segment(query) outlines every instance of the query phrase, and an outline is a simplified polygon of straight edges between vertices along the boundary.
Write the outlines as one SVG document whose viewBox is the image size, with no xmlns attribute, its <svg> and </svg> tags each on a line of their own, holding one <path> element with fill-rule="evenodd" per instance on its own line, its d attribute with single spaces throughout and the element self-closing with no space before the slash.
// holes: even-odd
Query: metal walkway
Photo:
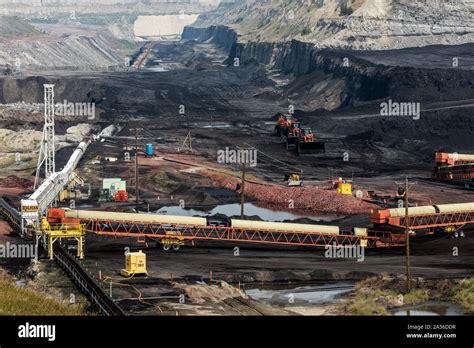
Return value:
<svg viewBox="0 0 474 348">
<path fill-rule="evenodd" d="M 389 242 L 391 233 L 387 232 L 377 233 L 371 236 L 360 236 L 349 234 L 332 234 L 301 232 L 275 231 L 273 230 L 254 230 L 238 228 L 209 226 L 205 227 L 201 227 L 184 225 L 162 224 L 138 221 L 116 221 L 107 219 L 99 220 L 94 220 L 83 220 L 80 222 L 85 223 L 87 232 L 101 235 L 105 235 L 117 237 L 148 237 L 153 238 L 162 237 L 167 238 L 172 237 L 181 238 L 185 240 L 207 240 L 237 242 L 241 242 L 295 246 L 307 246 L 318 247 L 330 245 L 345 246 L 363 245 L 370 248 L 380 246 L 379 240 L 384 237 Z M 138 220 L 140 214 L 135 215 Z M 397 242 L 396 245 L 402 245 Z"/>
</svg>

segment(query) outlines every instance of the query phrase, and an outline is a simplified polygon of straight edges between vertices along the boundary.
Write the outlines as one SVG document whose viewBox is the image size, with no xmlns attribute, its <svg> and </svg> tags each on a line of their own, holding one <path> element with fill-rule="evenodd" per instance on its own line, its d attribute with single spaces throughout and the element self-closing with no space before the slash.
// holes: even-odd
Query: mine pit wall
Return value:
<svg viewBox="0 0 474 348">
<path fill-rule="evenodd" d="M 381 75 L 380 71 L 376 70 L 368 75 L 366 73 L 369 67 L 370 63 L 351 57 L 352 66 L 350 69 L 352 73 L 348 79 L 347 68 L 342 67 L 343 54 L 339 57 L 332 52 L 317 49 L 311 44 L 295 40 L 287 42 L 238 42 L 238 36 L 231 28 L 220 26 L 213 26 L 206 28 L 186 27 L 183 32 L 182 39 L 187 40 L 196 40 L 202 42 L 211 42 L 216 45 L 227 50 L 229 57 L 227 63 L 232 64 L 234 58 L 239 58 L 241 65 L 253 61 L 265 65 L 270 69 L 280 70 L 285 74 L 292 74 L 297 77 L 317 71 L 326 74 L 331 74 L 335 77 L 344 77 L 346 81 L 346 92 L 340 103 L 342 105 L 350 104 L 353 100 L 365 100 L 386 98 L 389 94 L 389 79 Z"/>
<path fill-rule="evenodd" d="M 185 26 L 194 22 L 198 16 L 197 14 L 189 14 L 187 15 L 182 14 L 178 15 L 170 15 L 138 16 L 137 20 L 134 23 L 134 35 L 137 37 L 163 37 L 178 38 L 180 37 Z"/>
<path fill-rule="evenodd" d="M 93 80 L 72 78 L 54 78 L 50 77 L 46 78 L 41 76 L 31 76 L 24 78 L 0 77 L 0 104 L 4 104 L 21 102 L 30 103 L 44 103 L 44 89 L 43 84 L 51 83 L 55 85 L 55 103 L 63 103 L 65 99 L 69 102 L 95 102 L 106 96 L 113 98 L 114 91 L 111 90 L 107 92 L 100 88 L 100 83 Z"/>
<path fill-rule="evenodd" d="M 13 15 L 33 17 L 45 17 L 70 15 L 71 11 L 76 11 L 76 13 L 85 14 L 89 13 L 98 14 L 122 13 L 127 14 L 131 12 L 137 12 L 151 14 L 173 14 L 182 12 L 187 13 L 201 13 L 213 10 L 218 6 L 218 0 L 203 0 L 199 1 L 181 0 L 155 0 L 147 1 L 125 0 L 102 0 L 93 2 L 86 0 L 61 0 L 57 1 L 27 0 L 18 1 L 4 0 L 0 0 L 0 15 Z"/>
<path fill-rule="evenodd" d="M 229 53 L 228 64 L 232 64 L 235 57 L 240 58 L 240 64 L 245 64 L 253 61 L 265 65 L 270 69 L 278 69 L 287 74 L 292 74 L 297 77 L 312 73 L 330 78 L 338 78 L 345 82 L 341 96 L 340 107 L 357 106 L 362 103 L 371 105 L 372 113 L 379 111 L 381 102 L 390 98 L 394 101 L 409 102 L 420 102 L 422 110 L 427 103 L 454 100 L 472 99 L 474 90 L 474 71 L 470 70 L 394 67 L 379 65 L 354 56 L 358 53 L 328 49 L 318 49 L 310 44 L 294 40 L 287 42 L 238 42 L 238 36 L 231 28 L 220 26 L 214 26 L 206 28 L 186 27 L 183 32 L 182 39 L 209 42 L 226 49 Z M 427 163 L 432 163 L 434 150 L 474 152 L 474 146 L 471 139 L 474 131 L 473 108 L 435 111 L 425 115 L 415 122 L 409 117 L 386 117 L 366 118 L 334 124 L 318 121 L 317 117 L 305 120 L 315 128 L 331 133 L 354 135 L 363 142 L 380 142 L 391 148 L 397 148 L 407 152 Z M 345 57 L 349 58 L 351 67 L 344 67 L 342 63 Z M 319 113 L 307 109 L 312 116 Z"/>
<path fill-rule="evenodd" d="M 296 77 L 315 72 L 319 72 L 332 77 L 344 79 L 346 86 L 341 106 L 354 105 L 359 102 L 377 101 L 388 97 L 405 102 L 437 102 L 445 100 L 459 100 L 472 98 L 474 82 L 474 70 L 416 68 L 406 67 L 390 67 L 374 64 L 368 61 L 357 57 L 357 51 L 353 55 L 349 52 L 330 49 L 317 49 L 314 45 L 296 40 L 285 42 L 239 42 L 237 33 L 229 27 L 221 26 L 212 26 L 207 28 L 185 27 L 183 32 L 182 39 L 213 43 L 227 50 L 229 54 L 228 64 L 232 63 L 235 57 L 239 58 L 242 65 L 252 61 L 265 65 L 270 69 L 277 69 L 286 74 L 292 74 Z M 350 67 L 343 67 L 344 58 L 349 58 Z"/>
<path fill-rule="evenodd" d="M 226 49 L 230 53 L 234 48 L 238 41 L 238 36 L 235 31 L 227 27 L 223 26 L 214 26 L 203 28 L 199 28 L 190 26 L 186 26 L 183 31 L 182 36 L 182 40 L 194 40 L 202 42 L 210 41 L 217 46 Z"/>
</svg>

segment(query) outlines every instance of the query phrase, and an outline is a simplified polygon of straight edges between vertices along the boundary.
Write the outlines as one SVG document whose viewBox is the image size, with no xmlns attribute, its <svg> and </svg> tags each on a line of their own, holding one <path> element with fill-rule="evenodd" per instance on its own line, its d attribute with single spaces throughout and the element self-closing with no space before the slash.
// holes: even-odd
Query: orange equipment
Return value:
<svg viewBox="0 0 474 348">
<path fill-rule="evenodd" d="M 160 240 L 173 238 L 173 243 L 178 239 L 184 241 L 204 240 L 215 241 L 237 241 L 251 243 L 282 245 L 321 246 L 334 245 L 376 247 L 400 245 L 399 241 L 391 242 L 389 232 L 359 233 L 352 231 L 343 231 L 337 226 L 302 224 L 292 224 L 232 219 L 231 226 L 209 225 L 207 218 L 186 217 L 154 214 L 122 213 L 106 211 L 86 211 L 51 208 L 48 212 L 48 221 L 53 220 L 59 222 L 74 220 L 86 225 L 86 231 L 93 234 L 115 237 L 131 237 L 142 238 L 147 237 Z M 188 220 L 192 220 L 190 225 Z M 198 220 L 196 224 L 192 222 Z"/>
<path fill-rule="evenodd" d="M 455 237 L 463 237 L 464 233 L 463 228 L 469 228 L 474 224 L 474 203 L 461 203 L 457 204 L 447 204 L 427 206 L 408 207 L 408 216 L 405 207 L 380 210 L 372 210 L 370 220 L 373 224 L 375 229 L 396 232 L 403 232 L 407 224 L 411 230 L 424 234 L 432 234 L 436 232 L 448 233 Z"/>
<path fill-rule="evenodd" d="M 455 165 L 470 164 L 474 163 L 474 155 L 467 154 L 449 153 L 441 153 L 437 152 L 439 153 L 435 153 L 435 161 L 437 165 L 437 166 L 448 165 Z"/>
<path fill-rule="evenodd" d="M 278 116 L 277 124 L 275 126 L 274 131 L 275 135 L 277 135 L 281 137 L 283 136 L 287 136 L 293 124 L 298 121 L 290 114 L 285 114 L 279 113 Z"/>
<path fill-rule="evenodd" d="M 129 197 L 128 196 L 128 192 L 127 192 L 123 190 L 119 190 L 115 192 L 114 199 L 115 202 L 128 202 Z"/>
<path fill-rule="evenodd" d="M 301 153 L 305 150 L 320 152 L 325 152 L 325 143 L 320 141 L 316 141 L 316 137 L 311 128 L 309 127 L 301 127 L 299 123 L 294 123 L 287 137 L 286 141 L 286 145 L 287 149 L 295 149 L 299 155 Z"/>
<path fill-rule="evenodd" d="M 433 178 L 438 180 L 456 182 L 468 186 L 474 186 L 474 155 L 451 153 L 435 153 L 435 159 L 436 165 L 433 172 Z"/>
<path fill-rule="evenodd" d="M 290 173 L 292 174 L 285 175 L 285 181 L 287 182 L 287 186 L 293 187 L 291 186 L 296 186 L 300 187 L 303 186 L 303 182 L 302 173 Z"/>
</svg>

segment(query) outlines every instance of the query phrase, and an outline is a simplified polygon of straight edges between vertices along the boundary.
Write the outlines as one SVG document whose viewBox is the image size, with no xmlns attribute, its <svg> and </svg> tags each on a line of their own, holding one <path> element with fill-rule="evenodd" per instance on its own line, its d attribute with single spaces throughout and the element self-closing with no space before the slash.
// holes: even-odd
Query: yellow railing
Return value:
<svg viewBox="0 0 474 348">
<path fill-rule="evenodd" d="M 86 228 L 84 224 L 70 224 L 50 223 L 43 217 L 42 224 L 42 231 L 52 236 L 75 236 L 79 235 L 80 236 L 85 235 Z"/>
</svg>

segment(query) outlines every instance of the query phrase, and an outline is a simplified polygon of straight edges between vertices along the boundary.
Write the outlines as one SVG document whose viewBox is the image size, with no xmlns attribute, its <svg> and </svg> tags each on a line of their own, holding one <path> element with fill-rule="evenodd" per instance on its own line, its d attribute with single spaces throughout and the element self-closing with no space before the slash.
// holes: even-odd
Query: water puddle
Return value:
<svg viewBox="0 0 474 348">
<path fill-rule="evenodd" d="M 288 288 L 288 286 L 279 288 L 267 288 L 257 287 L 244 290 L 247 295 L 258 301 L 261 301 L 269 305 L 274 306 L 283 307 L 291 305 L 300 306 L 304 305 L 325 304 L 330 304 L 339 302 L 345 294 L 353 290 L 353 284 L 346 282 L 337 282 L 333 283 L 329 283 L 301 286 Z"/>
<path fill-rule="evenodd" d="M 19 279 L 21 280 L 16 280 L 15 283 L 16 286 L 19 287 L 24 288 L 26 285 L 26 280 L 24 279 Z"/>
<path fill-rule="evenodd" d="M 96 208 L 97 206 L 93 204 L 81 204 L 76 207 L 80 209 L 89 208 Z"/>
<path fill-rule="evenodd" d="M 460 315 L 464 314 L 463 310 L 457 305 L 453 303 L 448 302 L 434 301 L 431 301 L 420 304 L 397 309 L 393 313 L 393 315 L 398 316 L 441 316 Z"/>
<path fill-rule="evenodd" d="M 231 124 L 224 122 L 212 122 L 214 123 L 209 123 L 202 126 L 202 128 L 231 128 Z"/>
<path fill-rule="evenodd" d="M 322 215 L 301 215 L 284 211 L 273 210 L 265 208 L 259 207 L 251 203 L 246 203 L 244 206 L 245 216 L 257 216 L 263 220 L 270 221 L 297 220 L 295 219 L 306 218 L 314 221 L 329 220 L 332 218 L 330 217 Z M 219 205 L 210 210 L 188 209 L 177 206 L 164 206 L 155 212 L 159 214 L 189 216 L 205 216 L 218 214 L 222 214 L 228 216 L 236 216 L 240 215 L 241 208 L 239 203 L 229 204 Z"/>
<path fill-rule="evenodd" d="M 148 72 L 149 71 L 156 72 L 166 72 L 170 70 L 164 68 L 160 66 L 156 66 L 154 67 L 147 67 Z"/>
</svg>

